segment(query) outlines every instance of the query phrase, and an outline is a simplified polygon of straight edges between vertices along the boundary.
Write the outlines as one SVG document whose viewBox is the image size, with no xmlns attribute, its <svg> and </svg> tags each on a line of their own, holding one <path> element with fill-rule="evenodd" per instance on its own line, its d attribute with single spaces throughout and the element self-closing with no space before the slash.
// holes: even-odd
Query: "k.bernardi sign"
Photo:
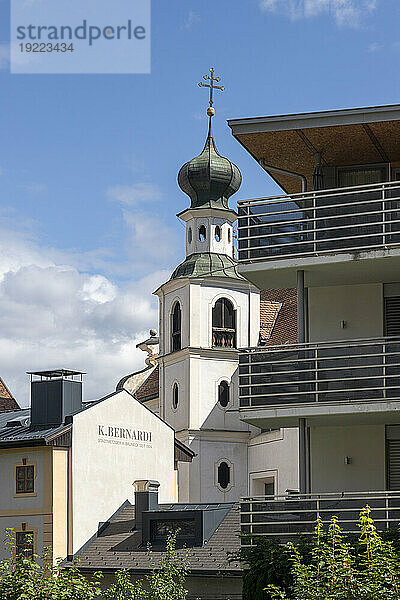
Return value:
<svg viewBox="0 0 400 600">
<path fill-rule="evenodd" d="M 99 441 L 112 441 L 126 443 L 130 445 L 139 445 L 138 442 L 146 442 L 146 447 L 150 447 L 152 440 L 152 432 L 130 428 L 114 426 L 98 425 L 98 431 Z"/>
</svg>

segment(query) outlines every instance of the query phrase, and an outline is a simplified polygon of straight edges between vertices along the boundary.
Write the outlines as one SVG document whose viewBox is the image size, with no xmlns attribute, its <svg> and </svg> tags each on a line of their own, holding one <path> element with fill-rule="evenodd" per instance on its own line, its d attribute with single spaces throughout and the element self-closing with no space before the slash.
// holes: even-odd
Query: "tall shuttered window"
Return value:
<svg viewBox="0 0 400 600">
<path fill-rule="evenodd" d="M 400 296 L 391 296 L 385 298 L 385 336 L 400 336 Z"/>
<path fill-rule="evenodd" d="M 390 439 L 387 442 L 387 463 L 388 485 L 388 490 L 400 490 L 400 440 Z"/>
</svg>

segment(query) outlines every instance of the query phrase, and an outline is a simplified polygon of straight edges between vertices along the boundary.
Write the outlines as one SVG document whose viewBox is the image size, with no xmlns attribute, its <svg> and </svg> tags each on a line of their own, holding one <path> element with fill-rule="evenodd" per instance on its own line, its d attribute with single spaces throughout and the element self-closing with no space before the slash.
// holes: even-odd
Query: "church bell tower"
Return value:
<svg viewBox="0 0 400 600">
<path fill-rule="evenodd" d="M 218 153 L 212 132 L 213 104 L 213 93 L 216 88 L 222 90 L 212 68 L 200 86 L 210 88 L 210 103 L 207 113 L 209 120 L 208 133 L 202 152 L 181 167 L 178 178 L 179 187 L 190 197 L 190 206 L 177 215 L 186 225 L 186 258 L 174 271 L 170 279 L 155 292 L 159 296 L 160 312 L 160 400 L 161 416 L 175 429 L 177 437 L 197 454 L 191 463 L 180 463 L 177 486 L 179 502 L 213 502 L 234 501 L 247 494 L 247 446 L 250 435 L 249 426 L 240 421 L 238 410 L 238 347 L 257 345 L 259 332 L 259 291 L 238 274 L 233 253 L 233 226 L 238 214 L 228 206 L 229 198 L 240 188 L 241 176 L 238 167 Z"/>
</svg>

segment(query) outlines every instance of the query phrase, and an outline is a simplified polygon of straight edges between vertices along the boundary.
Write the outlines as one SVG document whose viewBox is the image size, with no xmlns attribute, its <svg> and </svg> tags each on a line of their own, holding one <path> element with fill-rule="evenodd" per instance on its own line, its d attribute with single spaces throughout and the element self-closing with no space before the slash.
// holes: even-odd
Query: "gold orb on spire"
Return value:
<svg viewBox="0 0 400 600">
<path fill-rule="evenodd" d="M 215 114 L 215 110 L 213 107 L 213 94 L 214 90 L 224 91 L 224 87 L 215 85 L 221 81 L 220 77 L 214 77 L 214 68 L 210 68 L 210 76 L 208 75 L 203 76 L 204 81 L 209 81 L 209 85 L 202 82 L 198 83 L 199 87 L 205 87 L 209 88 L 210 92 L 209 103 L 209 107 L 207 110 L 207 115 L 212 118 Z"/>
</svg>

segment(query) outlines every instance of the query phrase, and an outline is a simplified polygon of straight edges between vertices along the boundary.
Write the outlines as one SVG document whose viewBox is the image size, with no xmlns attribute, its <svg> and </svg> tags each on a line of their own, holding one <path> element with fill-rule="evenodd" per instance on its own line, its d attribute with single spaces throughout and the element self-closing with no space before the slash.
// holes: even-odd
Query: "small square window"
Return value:
<svg viewBox="0 0 400 600">
<path fill-rule="evenodd" d="M 34 485 L 35 469 L 33 465 L 26 465 L 22 466 L 16 466 L 16 494 L 30 493 L 34 493 Z"/>
<path fill-rule="evenodd" d="M 34 552 L 34 535 L 33 531 L 25 531 L 21 532 L 16 532 L 16 554 L 18 555 L 33 556 Z"/>
</svg>

